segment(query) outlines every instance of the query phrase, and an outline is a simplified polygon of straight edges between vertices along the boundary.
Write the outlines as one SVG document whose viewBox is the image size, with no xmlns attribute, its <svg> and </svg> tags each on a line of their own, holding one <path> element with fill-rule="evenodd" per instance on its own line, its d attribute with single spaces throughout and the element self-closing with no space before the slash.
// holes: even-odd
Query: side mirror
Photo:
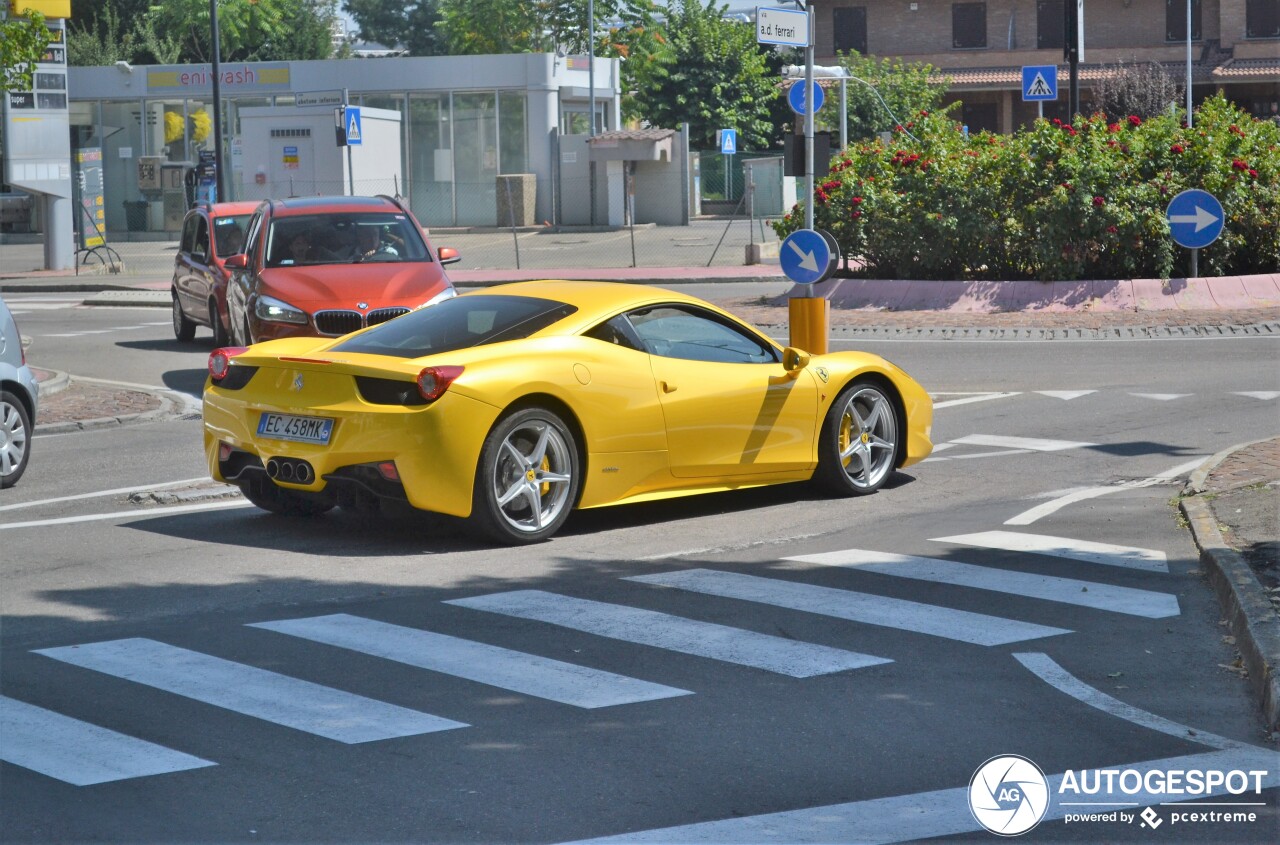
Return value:
<svg viewBox="0 0 1280 845">
<path fill-rule="evenodd" d="M 455 248 L 445 247 L 440 247 L 437 252 L 439 263 L 445 265 L 456 263 L 461 260 L 461 256 Z"/>
<path fill-rule="evenodd" d="M 225 260 L 224 265 L 227 269 L 247 269 L 247 255 L 242 253 L 230 256 Z"/>
<path fill-rule="evenodd" d="M 785 370 L 789 373 L 794 374 L 805 367 L 810 362 L 810 356 L 806 353 L 793 347 L 787 347 L 783 350 L 782 357 L 782 362 Z"/>
</svg>

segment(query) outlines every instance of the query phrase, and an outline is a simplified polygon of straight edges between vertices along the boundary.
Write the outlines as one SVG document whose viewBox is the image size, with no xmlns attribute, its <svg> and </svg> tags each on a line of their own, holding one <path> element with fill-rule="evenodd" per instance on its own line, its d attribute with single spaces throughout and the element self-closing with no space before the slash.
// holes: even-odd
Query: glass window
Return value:
<svg viewBox="0 0 1280 845">
<path fill-rule="evenodd" d="M 861 6 L 855 7 L 838 7 L 833 9 L 833 21 L 834 49 L 840 53 L 856 52 L 866 55 L 867 48 L 866 8 Z"/>
<path fill-rule="evenodd" d="M 452 298 L 430 307 L 416 310 L 394 320 L 379 325 L 335 347 L 335 351 L 366 353 L 411 358 L 527 337 L 561 320 L 577 310 L 573 305 L 539 298 L 501 295 L 471 295 Z"/>
<path fill-rule="evenodd" d="M 643 351 L 642 345 L 625 316 L 619 316 L 596 326 L 584 333 L 584 336 L 637 351 Z"/>
<path fill-rule="evenodd" d="M 1246 0 L 1246 38 L 1271 38 L 1280 37 L 1280 0 Z"/>
<path fill-rule="evenodd" d="M 956 3 L 952 4 L 953 30 L 953 47 L 960 49 L 986 48 L 987 42 L 986 2 L 976 3 Z"/>
<path fill-rule="evenodd" d="M 1174 42 L 1185 42 L 1187 38 L 1187 0 L 1166 0 L 1166 40 Z M 1201 0 L 1191 0 L 1191 24 L 1192 28 L 1191 39 L 1198 41 L 1201 37 Z"/>
<path fill-rule="evenodd" d="M 195 237 L 192 251 L 194 257 L 202 260 L 207 259 L 209 252 L 209 234 L 207 221 L 202 214 L 195 217 L 196 223 Z"/>
<path fill-rule="evenodd" d="M 505 91 L 498 94 L 499 111 L 498 126 L 500 135 L 499 142 L 499 172 L 506 174 L 523 173 L 528 172 L 527 155 L 526 100 L 524 91 Z"/>
<path fill-rule="evenodd" d="M 774 363 L 778 359 L 772 346 L 707 313 L 676 306 L 660 306 L 631 312 L 628 317 L 646 351 L 658 356 L 711 362 L 734 363 Z"/>
<path fill-rule="evenodd" d="M 187 217 L 183 227 L 180 248 L 182 252 L 189 254 L 193 252 L 196 238 L 196 231 L 198 215 L 192 215 Z"/>
<path fill-rule="evenodd" d="M 214 241 L 217 257 L 223 258 L 242 252 L 244 248 L 244 233 L 250 219 L 251 214 L 218 217 L 214 221 Z"/>
<path fill-rule="evenodd" d="M 266 244 L 267 266 L 293 266 L 307 264 L 394 263 L 412 261 L 431 261 L 431 257 L 417 229 L 406 215 L 398 212 L 376 212 L 366 213 L 343 212 L 327 214 L 295 215 L 272 218 Z"/>
<path fill-rule="evenodd" d="M 458 225 L 496 225 L 496 187 L 495 178 L 498 174 L 497 101 L 495 92 L 456 93 L 453 98 L 454 130 L 454 177 L 456 185 L 456 221 Z"/>
<path fill-rule="evenodd" d="M 408 148 L 409 165 L 407 172 L 408 194 L 414 214 L 426 226 L 453 225 L 453 173 L 449 103 L 447 96 L 415 96 L 410 96 L 408 117 L 410 142 Z"/>
<path fill-rule="evenodd" d="M 1064 0 L 1037 0 L 1037 49 L 1061 49 L 1065 46 L 1064 37 Z"/>
</svg>

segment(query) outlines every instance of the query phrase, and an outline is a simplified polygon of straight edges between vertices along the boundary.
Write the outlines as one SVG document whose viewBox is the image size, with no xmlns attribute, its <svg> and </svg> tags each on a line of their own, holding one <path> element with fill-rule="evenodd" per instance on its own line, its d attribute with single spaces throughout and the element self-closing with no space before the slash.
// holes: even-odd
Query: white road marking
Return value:
<svg viewBox="0 0 1280 845">
<path fill-rule="evenodd" d="M 105 490 L 67 496 L 24 502 L 0 506 L 0 512 L 49 504 L 115 495 L 122 495 L 137 492 L 156 490 L 201 482 L 211 481 L 209 475 L 195 478 L 181 480 Z"/>
<path fill-rule="evenodd" d="M 72 338 L 89 335 L 95 335 L 99 334 L 110 333 L 113 329 L 105 330 L 83 330 L 75 332 L 63 333 L 55 333 L 40 335 L 37 337 L 56 338 Z"/>
<path fill-rule="evenodd" d="M 1050 555 L 1086 562 L 1157 572 L 1168 572 L 1167 557 L 1162 551 L 1067 538 L 998 530 L 936 538 L 932 538 L 931 542 L 950 542 L 979 547 Z"/>
<path fill-rule="evenodd" d="M 1023 449 L 1041 452 L 1061 451 L 1070 449 L 1090 447 L 1098 444 L 1091 443 L 1058 440 L 979 434 L 974 434 L 950 441 L 957 444 L 982 446 L 1001 447 L 1012 449 Z"/>
<path fill-rule="evenodd" d="M 1177 597 L 1173 595 L 1088 581 L 984 567 L 939 559 L 853 549 L 792 557 L 787 560 L 832 566 L 971 588 L 1149 618 L 1166 618 L 1180 613 Z"/>
<path fill-rule="evenodd" d="M 0 759 L 12 764 L 76 786 L 83 786 L 213 766 L 215 763 L 0 695 Z"/>
<path fill-rule="evenodd" d="M 1007 398 L 1018 395 L 1018 392 L 997 392 L 995 393 L 985 393 L 966 397 L 959 399 L 945 400 L 940 402 L 935 402 L 934 407 L 935 410 L 943 408 Z M 951 395 L 949 394 L 935 394 L 938 395 Z"/>
<path fill-rule="evenodd" d="M 1234 394 L 1251 398 L 1255 398 L 1261 400 L 1271 400 L 1280 397 L 1280 391 L 1244 391 Z"/>
<path fill-rule="evenodd" d="M 1147 393 L 1130 393 L 1129 395 L 1140 398 L 1144 398 L 1159 401 L 1170 401 L 1189 396 L 1192 394 Z"/>
<path fill-rule="evenodd" d="M 1022 449 L 1005 449 L 997 451 L 954 455 L 943 457 L 930 457 L 921 462 L 961 460 L 980 458 L 996 457 L 1026 454 L 1032 454 L 1032 450 Z"/>
<path fill-rule="evenodd" d="M 868 624 L 882 626 L 979 645 L 990 646 L 1069 633 L 1069 630 L 887 597 L 833 588 L 714 570 L 696 569 L 624 578 L 626 580 L 759 603 Z"/>
<path fill-rule="evenodd" d="M 1071 504 L 1125 490 L 1138 489 L 1163 483 L 1196 470 L 1203 462 L 1205 457 L 1198 457 L 1194 460 L 1178 465 L 1155 476 L 1114 485 L 1079 489 L 1025 511 L 1005 521 L 1005 525 L 1029 525 Z"/>
<path fill-rule="evenodd" d="M 82 645 L 38 650 L 38 654 L 253 717 L 348 744 L 352 744 L 467 727 L 462 723 L 250 666 L 147 639 L 133 638 Z"/>
<path fill-rule="evenodd" d="M 214 501 L 205 503 L 167 507 L 152 507 L 107 513 L 0 524 L 0 530 L 43 527 L 100 521 L 144 519 L 211 510 L 252 507 L 251 503 L 241 500 L 232 499 Z"/>
<path fill-rule="evenodd" d="M 1061 399 L 1067 401 L 1098 392 L 1095 390 L 1074 390 L 1070 391 L 1034 391 L 1037 393 L 1048 397 Z"/>
<path fill-rule="evenodd" d="M 418 629 L 409 628 L 345 614 L 251 624 L 250 627 L 266 629 L 533 696 L 583 708 L 598 708 L 693 694 L 688 691 L 513 650 Z"/>
<path fill-rule="evenodd" d="M 808 677 L 893 662 L 887 659 L 805 642 L 799 642 L 756 632 L 635 608 L 564 596 L 537 590 L 524 590 L 446 601 L 454 605 L 548 623 L 601 636 L 761 669 L 798 678 Z"/>
</svg>

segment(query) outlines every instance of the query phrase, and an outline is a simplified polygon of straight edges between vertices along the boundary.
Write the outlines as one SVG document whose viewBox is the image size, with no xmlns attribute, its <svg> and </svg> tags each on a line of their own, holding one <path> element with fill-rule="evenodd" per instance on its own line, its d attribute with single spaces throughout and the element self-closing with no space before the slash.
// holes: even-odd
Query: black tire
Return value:
<svg viewBox="0 0 1280 845">
<path fill-rule="evenodd" d="M 196 324 L 185 315 L 176 292 L 172 292 L 171 296 L 172 300 L 172 320 L 175 337 L 180 342 L 189 342 L 193 340 L 196 332 Z"/>
<path fill-rule="evenodd" d="M 485 439 L 477 469 L 470 526 L 474 533 L 507 545 L 529 544 L 550 538 L 563 524 L 576 503 L 580 482 L 580 461 L 575 437 L 561 417 L 551 410 L 535 407 L 517 411 L 498 421 Z"/>
<path fill-rule="evenodd" d="M 813 476 L 814 483 L 828 493 L 840 496 L 868 495 L 881 488 L 894 471 L 899 440 L 899 414 L 893 399 L 884 387 L 871 380 L 858 380 L 846 387 L 833 402 L 821 429 L 819 442 L 818 463 Z"/>
<path fill-rule="evenodd" d="M 246 499 L 259 508 L 275 514 L 291 517 L 310 517 L 319 515 L 331 510 L 335 505 L 331 502 L 279 487 L 270 480 L 254 473 L 250 478 L 240 482 L 239 486 Z"/>
<path fill-rule="evenodd" d="M 213 343 L 215 348 L 225 347 L 231 345 L 231 340 L 228 332 L 223 326 L 216 304 L 216 299 L 211 298 L 209 301 L 209 323 L 211 327 L 213 335 Z"/>
<path fill-rule="evenodd" d="M 30 459 L 32 426 L 26 407 L 15 394 L 5 391 L 0 391 L 0 490 L 14 486 L 23 475 Z"/>
</svg>

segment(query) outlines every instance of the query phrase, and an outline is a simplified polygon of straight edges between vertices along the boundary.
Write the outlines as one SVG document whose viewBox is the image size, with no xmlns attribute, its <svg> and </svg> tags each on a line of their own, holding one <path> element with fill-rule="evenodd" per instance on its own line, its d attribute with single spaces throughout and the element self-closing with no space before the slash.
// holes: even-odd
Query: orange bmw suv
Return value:
<svg viewBox="0 0 1280 845">
<path fill-rule="evenodd" d="M 225 261 L 232 275 L 226 295 L 231 334 L 235 344 L 243 346 L 265 340 L 291 336 L 340 336 L 456 295 L 442 266 L 460 260 L 457 251 L 449 248 L 433 249 L 421 225 L 399 200 L 389 197 L 337 197 L 294 198 L 261 202 L 248 223 L 245 252 Z"/>
</svg>

